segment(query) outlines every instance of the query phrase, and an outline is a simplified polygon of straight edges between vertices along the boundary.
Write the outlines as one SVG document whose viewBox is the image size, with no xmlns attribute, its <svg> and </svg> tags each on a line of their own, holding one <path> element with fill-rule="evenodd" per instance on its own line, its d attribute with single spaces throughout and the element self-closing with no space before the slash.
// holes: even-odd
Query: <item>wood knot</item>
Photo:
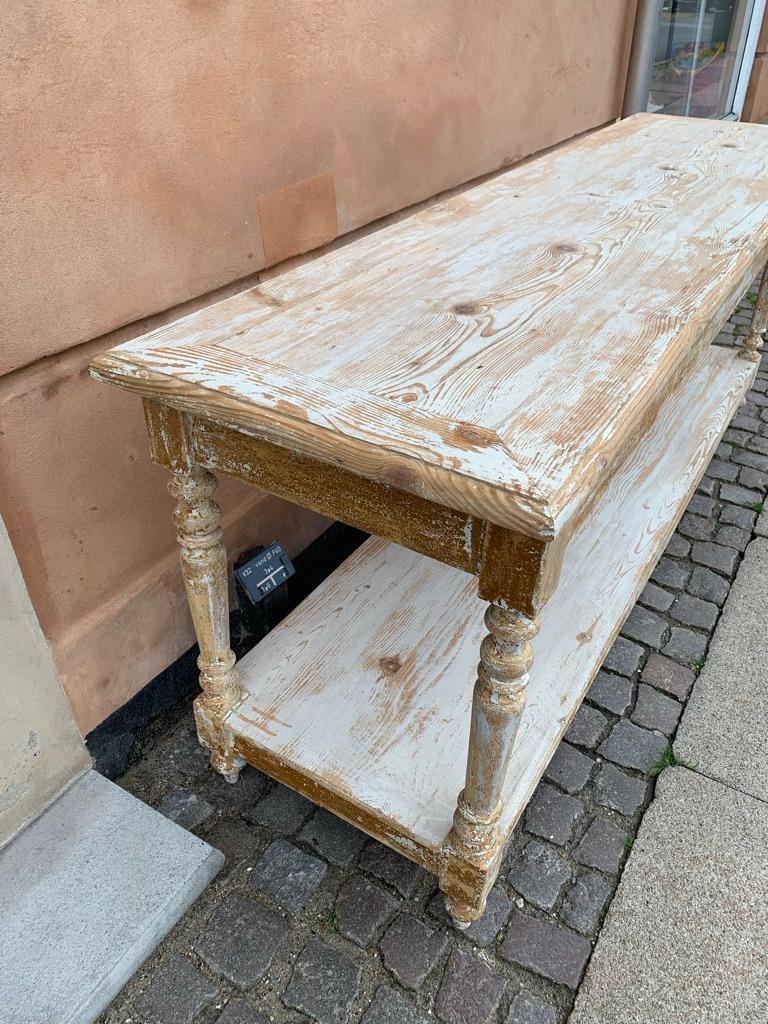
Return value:
<svg viewBox="0 0 768 1024">
<path fill-rule="evenodd" d="M 452 312 L 458 315 L 464 315 L 469 316 L 476 315 L 480 310 L 479 304 L 472 302 L 463 302 L 455 304 L 452 308 Z"/>
<path fill-rule="evenodd" d="M 383 675 L 394 676 L 401 669 L 402 665 L 400 657 L 396 655 L 394 656 L 384 656 L 379 659 L 379 666 Z"/>
<path fill-rule="evenodd" d="M 565 253 L 578 253 L 582 251 L 581 247 L 573 243 L 559 243 L 554 246 L 555 251 Z"/>
<path fill-rule="evenodd" d="M 494 431 L 472 424 L 466 424 L 462 423 L 453 428 L 450 434 L 451 438 L 463 447 L 489 447 L 497 443 L 500 440 Z"/>
<path fill-rule="evenodd" d="M 264 291 L 261 288 L 257 287 L 250 292 L 256 301 L 273 308 L 280 309 L 286 305 L 285 301 L 274 295 Z"/>
<path fill-rule="evenodd" d="M 414 471 L 403 465 L 386 468 L 381 474 L 384 482 L 398 489 L 405 490 L 413 489 L 416 483 L 416 477 Z"/>
</svg>

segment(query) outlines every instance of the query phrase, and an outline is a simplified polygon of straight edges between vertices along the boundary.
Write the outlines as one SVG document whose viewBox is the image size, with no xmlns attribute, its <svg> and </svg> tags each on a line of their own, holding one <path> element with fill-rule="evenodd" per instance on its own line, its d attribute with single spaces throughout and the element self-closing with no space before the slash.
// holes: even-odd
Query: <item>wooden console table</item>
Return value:
<svg viewBox="0 0 768 1024">
<path fill-rule="evenodd" d="M 215 769 L 234 782 L 244 762 L 255 765 L 436 873 L 455 922 L 462 927 L 481 915 L 506 842 L 599 665 L 664 547 L 754 374 L 768 309 L 765 277 L 750 332 L 739 350 L 711 344 L 768 257 L 768 127 L 639 114 L 338 246 L 256 287 L 103 354 L 93 362 L 92 375 L 143 396 L 153 459 L 170 470 L 184 577 L 200 647 L 201 694 L 194 703 L 199 734 Z M 228 632 L 227 569 L 212 471 L 222 472 L 375 534 L 236 667 Z"/>
</svg>

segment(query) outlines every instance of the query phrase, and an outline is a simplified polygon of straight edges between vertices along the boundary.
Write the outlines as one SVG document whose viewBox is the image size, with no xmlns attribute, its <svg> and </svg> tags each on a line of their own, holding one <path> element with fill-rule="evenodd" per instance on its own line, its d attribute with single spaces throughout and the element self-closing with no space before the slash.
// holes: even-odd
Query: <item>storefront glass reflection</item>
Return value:
<svg viewBox="0 0 768 1024">
<path fill-rule="evenodd" d="M 743 53 L 752 0 L 666 0 L 662 11 L 657 38 L 652 84 L 648 107 L 649 111 L 713 118 L 726 116 L 732 108 L 736 81 Z"/>
</svg>

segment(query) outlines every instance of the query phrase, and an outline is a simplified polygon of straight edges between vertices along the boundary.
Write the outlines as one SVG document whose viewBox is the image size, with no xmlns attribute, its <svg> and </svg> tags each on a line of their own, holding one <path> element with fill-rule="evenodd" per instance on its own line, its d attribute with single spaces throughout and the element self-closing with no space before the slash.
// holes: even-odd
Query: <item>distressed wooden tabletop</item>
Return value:
<svg viewBox="0 0 768 1024">
<path fill-rule="evenodd" d="M 597 485 L 626 457 L 634 436 L 669 388 L 712 340 L 768 256 L 768 126 L 638 114 L 419 210 L 273 276 L 270 280 L 104 354 L 93 363 L 94 375 L 182 409 L 220 420 L 331 464 L 533 535 L 552 537 L 574 517 Z"/>
</svg>

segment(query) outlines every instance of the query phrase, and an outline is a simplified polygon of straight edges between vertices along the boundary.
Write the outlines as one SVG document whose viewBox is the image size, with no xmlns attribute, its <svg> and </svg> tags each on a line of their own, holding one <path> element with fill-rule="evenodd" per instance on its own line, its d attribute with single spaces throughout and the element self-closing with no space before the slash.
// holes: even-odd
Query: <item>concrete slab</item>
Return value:
<svg viewBox="0 0 768 1024">
<path fill-rule="evenodd" d="M 656 798 L 646 813 L 568 1024 L 720 1024 L 727 1020 L 743 1024 L 764 1024 L 768 1017 L 768 875 L 768 805 L 683 768 L 667 769 L 659 779 Z"/>
<path fill-rule="evenodd" d="M 766 637 L 768 633 L 768 540 L 756 539 L 748 547 L 714 635 L 704 669 L 696 683 L 682 719 L 674 745 L 676 755 L 699 772 L 764 801 L 768 796 L 768 733 L 765 724 L 768 719 L 768 660 L 766 656 Z"/>
<path fill-rule="evenodd" d="M 91 770 L 0 852 L 0 1008 L 0 1018 L 15 1024 L 90 1024 L 222 866 L 223 855 Z"/>
</svg>

